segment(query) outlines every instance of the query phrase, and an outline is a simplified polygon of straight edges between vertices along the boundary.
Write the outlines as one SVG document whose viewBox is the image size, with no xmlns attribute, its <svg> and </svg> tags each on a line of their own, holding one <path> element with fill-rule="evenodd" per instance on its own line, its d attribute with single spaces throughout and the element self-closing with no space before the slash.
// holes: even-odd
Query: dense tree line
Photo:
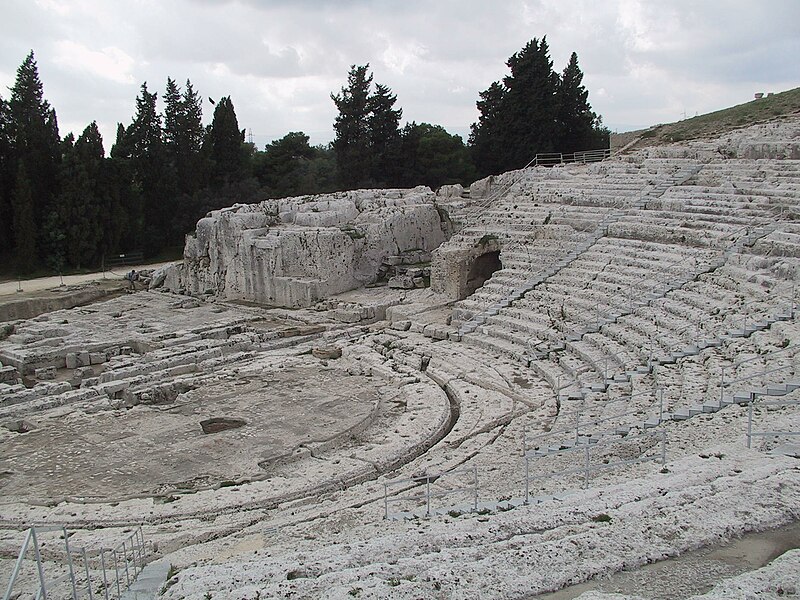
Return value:
<svg viewBox="0 0 800 600">
<path fill-rule="evenodd" d="M 245 140 L 230 96 L 211 101 L 215 108 L 210 125 L 203 126 L 202 99 L 189 80 L 182 86 L 170 77 L 161 96 L 142 83 L 131 123 L 119 125 L 108 157 L 97 124 L 92 121 L 76 139 L 71 133 L 61 139 L 55 111 L 45 99 L 33 51 L 22 62 L 8 100 L 0 98 L 0 272 L 26 274 L 43 267 L 53 271 L 98 266 L 104 257 L 137 249 L 152 257 L 168 247 L 180 246 L 199 218 L 209 211 L 238 202 L 366 187 L 409 187 L 422 184 L 435 188 L 448 183 L 468 183 L 480 176 L 522 166 L 537 152 L 581 150 L 608 146 L 608 134 L 589 105 L 575 53 L 560 77 L 553 72 L 546 42 L 534 40 L 507 61 L 511 74 L 479 95 L 479 121 L 473 125 L 469 145 L 436 124 L 410 122 L 401 127 L 402 111 L 391 88 L 374 82 L 368 65 L 350 67 L 346 85 L 330 97 L 339 111 L 334 124 L 335 139 L 329 146 L 311 146 L 304 132 L 292 132 L 258 150 Z"/>
<path fill-rule="evenodd" d="M 540 41 L 534 38 L 521 50 L 510 57 L 507 62 L 510 74 L 483 91 L 477 104 L 480 114 L 478 122 L 473 124 L 469 141 L 476 167 L 480 174 L 498 173 L 523 167 L 538 153 L 558 152 L 565 153 L 608 147 L 609 133 L 588 102 L 588 92 L 582 84 L 583 74 L 579 67 L 577 54 L 573 52 L 567 65 L 560 76 L 554 72 L 546 37 Z"/>
</svg>

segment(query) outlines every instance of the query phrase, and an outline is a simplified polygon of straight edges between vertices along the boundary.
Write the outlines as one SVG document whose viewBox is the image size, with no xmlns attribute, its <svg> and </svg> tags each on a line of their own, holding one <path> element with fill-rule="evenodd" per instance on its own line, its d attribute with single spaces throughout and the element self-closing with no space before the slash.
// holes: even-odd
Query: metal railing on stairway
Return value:
<svg viewBox="0 0 800 600">
<path fill-rule="evenodd" d="M 90 599 L 118 600 L 144 568 L 146 556 L 144 538 L 141 527 L 137 527 L 113 548 L 102 548 L 87 552 L 86 547 L 75 547 L 69 543 L 71 534 L 64 525 L 41 525 L 28 528 L 2 600 L 9 600 L 18 597 L 19 590 L 15 595 L 15 587 L 26 564 L 33 568 L 26 556 L 32 551 L 36 571 L 32 579 L 39 581 L 31 591 L 36 600 L 67 597 L 73 600 Z M 47 533 L 60 533 L 58 540 L 49 540 L 48 552 L 56 558 L 49 566 L 43 555 L 42 549 L 48 545 L 44 540 Z M 53 571 L 56 564 L 62 565 L 63 574 L 48 577 L 48 570 Z"/>
<path fill-rule="evenodd" d="M 560 153 L 538 153 L 523 167 L 517 170 L 511 179 L 504 183 L 487 197 L 471 205 L 469 210 L 461 217 L 465 228 L 474 226 L 475 218 L 492 205 L 499 198 L 506 193 L 517 183 L 521 180 L 527 168 L 539 166 L 552 166 L 560 164 L 599 162 L 610 157 L 611 153 L 610 148 L 604 149 L 582 151 L 568 154 Z"/>
</svg>

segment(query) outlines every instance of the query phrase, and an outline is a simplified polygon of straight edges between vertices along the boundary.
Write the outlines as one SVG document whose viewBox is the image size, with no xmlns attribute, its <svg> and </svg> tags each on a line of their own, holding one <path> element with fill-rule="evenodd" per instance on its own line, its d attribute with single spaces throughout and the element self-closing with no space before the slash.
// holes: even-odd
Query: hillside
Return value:
<svg viewBox="0 0 800 600">
<path fill-rule="evenodd" d="M 657 125 L 647 129 L 611 135 L 611 150 L 619 149 L 638 138 L 640 140 L 628 149 L 634 149 L 680 141 L 716 136 L 735 129 L 800 113 L 800 87 L 717 111 L 672 123 Z"/>
</svg>

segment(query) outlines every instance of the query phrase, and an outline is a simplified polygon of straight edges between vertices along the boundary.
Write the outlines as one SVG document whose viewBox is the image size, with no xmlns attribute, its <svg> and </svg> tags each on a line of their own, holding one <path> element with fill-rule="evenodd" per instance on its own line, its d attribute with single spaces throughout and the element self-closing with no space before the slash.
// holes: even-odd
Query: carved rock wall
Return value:
<svg viewBox="0 0 800 600">
<path fill-rule="evenodd" d="M 410 190 L 360 190 L 315 196 L 270 200 L 251 205 L 237 205 L 214 212 L 198 222 L 195 235 L 187 237 L 180 286 L 190 293 L 211 293 L 229 299 L 238 299 L 285 307 L 306 307 L 325 297 L 359 287 L 376 280 L 382 263 L 387 256 L 415 250 L 431 251 L 445 240 L 442 221 L 430 188 L 418 187 Z"/>
</svg>

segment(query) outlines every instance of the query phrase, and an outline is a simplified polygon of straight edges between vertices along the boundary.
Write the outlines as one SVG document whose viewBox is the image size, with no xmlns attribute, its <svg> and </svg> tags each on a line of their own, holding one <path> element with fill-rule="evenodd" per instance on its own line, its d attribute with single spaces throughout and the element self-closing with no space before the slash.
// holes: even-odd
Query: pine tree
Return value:
<svg viewBox="0 0 800 600">
<path fill-rule="evenodd" d="M 334 123 L 335 136 L 333 147 L 336 156 L 340 183 L 348 190 L 368 184 L 371 172 L 371 143 L 368 119 L 370 112 L 369 97 L 373 78 L 372 74 L 367 75 L 369 64 L 361 66 L 352 65 L 348 75 L 348 85 L 342 88 L 340 94 L 331 94 L 331 98 L 339 111 Z"/>
<path fill-rule="evenodd" d="M 400 143 L 400 131 L 399 124 L 402 117 L 402 109 L 394 109 L 397 98 L 386 85 L 376 84 L 375 92 L 368 98 L 368 111 L 367 122 L 369 134 L 370 151 L 372 155 L 371 179 L 379 186 L 393 185 L 398 180 Z"/>
<path fill-rule="evenodd" d="M 502 108 L 506 91 L 500 82 L 493 82 L 488 89 L 479 94 L 480 98 L 476 103 L 480 114 L 478 122 L 472 125 L 469 142 L 476 167 L 481 174 L 500 173 L 503 169 L 503 147 Z"/>
<path fill-rule="evenodd" d="M 233 104 L 230 97 L 223 97 L 216 104 L 213 119 L 206 138 L 206 142 L 210 164 L 212 186 L 219 188 L 241 180 L 247 176 L 244 143 L 244 130 L 239 129 L 238 121 Z"/>
<path fill-rule="evenodd" d="M 182 134 L 181 141 L 181 153 L 182 159 L 178 167 L 178 175 L 182 189 L 189 193 L 194 193 L 205 184 L 206 175 L 201 153 L 205 135 L 205 130 L 202 124 L 202 105 L 200 97 L 193 87 L 191 81 L 187 79 L 181 101 L 182 109 L 181 130 Z"/>
<path fill-rule="evenodd" d="M 503 79 L 507 91 L 503 102 L 502 123 L 506 149 L 503 166 L 505 170 L 520 168 L 527 164 L 536 154 L 557 151 L 559 142 L 556 121 L 557 112 L 556 95 L 558 84 L 558 75 L 552 71 L 553 64 L 549 54 L 549 49 L 545 36 L 539 43 L 535 37 L 521 51 L 511 56 L 506 64 L 512 73 Z"/>
<path fill-rule="evenodd" d="M 11 118 L 8 103 L 0 96 L 0 257 L 4 256 L 13 249 L 12 226 L 13 219 L 11 197 L 12 199 L 14 174 L 12 170 L 13 161 L 11 139 L 10 124 Z"/>
<path fill-rule="evenodd" d="M 316 192 L 304 188 L 306 175 L 311 161 L 315 158 L 316 152 L 309 144 L 309 137 L 302 132 L 290 132 L 286 136 L 267 145 L 261 157 L 257 176 L 261 185 L 265 187 L 270 197 L 277 198 Z"/>
<path fill-rule="evenodd" d="M 36 235 L 36 225 L 34 215 L 34 206 L 32 196 L 32 187 L 29 179 L 24 161 L 19 161 L 15 181 L 15 186 L 12 197 L 13 231 L 15 242 L 14 260 L 18 274 L 23 274 L 31 272 L 35 266 L 37 258 Z"/>
<path fill-rule="evenodd" d="M 99 255 L 103 236 L 101 216 L 102 207 L 108 200 L 109 190 L 105 188 L 103 173 L 105 160 L 102 138 L 96 123 L 92 122 L 83 132 L 76 142 L 65 150 L 62 168 L 62 178 L 63 184 L 58 206 L 63 226 L 63 255 L 70 266 L 77 268 L 95 262 Z M 47 255 L 58 255 L 54 250 Z"/>
<path fill-rule="evenodd" d="M 435 189 L 445 184 L 460 183 L 465 184 L 475 180 L 475 172 L 467 149 L 460 137 L 449 133 L 441 126 L 424 123 L 418 124 L 412 123 L 405 126 L 402 133 L 402 153 L 401 164 L 403 168 L 401 184 L 407 187 L 425 185 Z"/>
<path fill-rule="evenodd" d="M 169 243 L 170 219 L 174 213 L 174 190 L 171 186 L 170 170 L 167 164 L 161 126 L 161 119 L 156 108 L 157 94 L 149 92 L 145 82 L 136 101 L 136 114 L 123 139 L 124 149 L 129 152 L 133 181 L 136 192 L 141 194 L 143 223 L 141 238 L 133 241 L 134 248 L 142 247 L 147 255 L 153 255 Z"/>
<path fill-rule="evenodd" d="M 25 227 L 20 229 L 21 223 L 16 224 L 14 237 L 17 257 L 25 256 L 26 265 L 36 260 L 36 256 L 31 257 L 22 251 L 37 247 L 36 238 L 38 228 L 43 222 L 46 211 L 53 210 L 53 204 L 58 191 L 58 173 L 60 158 L 60 140 L 55 112 L 43 96 L 43 89 L 33 52 L 31 52 L 19 68 L 9 102 L 9 119 L 8 128 L 12 151 L 11 172 L 17 174 L 24 171 L 27 181 L 14 183 L 15 197 L 14 217 L 24 217 Z M 28 216 L 28 209 L 17 205 L 24 196 L 30 203 L 30 220 Z M 26 236 L 32 236 L 32 240 L 18 238 L 24 230 Z M 29 220 L 33 225 L 28 232 L 27 225 Z M 20 172 L 20 162 L 24 167 Z"/>
<path fill-rule="evenodd" d="M 579 67 L 577 54 L 573 52 L 568 63 L 563 72 L 559 83 L 557 95 L 558 101 L 558 125 L 560 129 L 560 151 L 566 153 L 599 148 L 606 146 L 594 145 L 599 143 L 597 128 L 600 122 L 588 102 L 588 92 L 582 84 L 583 74 Z"/>
</svg>

